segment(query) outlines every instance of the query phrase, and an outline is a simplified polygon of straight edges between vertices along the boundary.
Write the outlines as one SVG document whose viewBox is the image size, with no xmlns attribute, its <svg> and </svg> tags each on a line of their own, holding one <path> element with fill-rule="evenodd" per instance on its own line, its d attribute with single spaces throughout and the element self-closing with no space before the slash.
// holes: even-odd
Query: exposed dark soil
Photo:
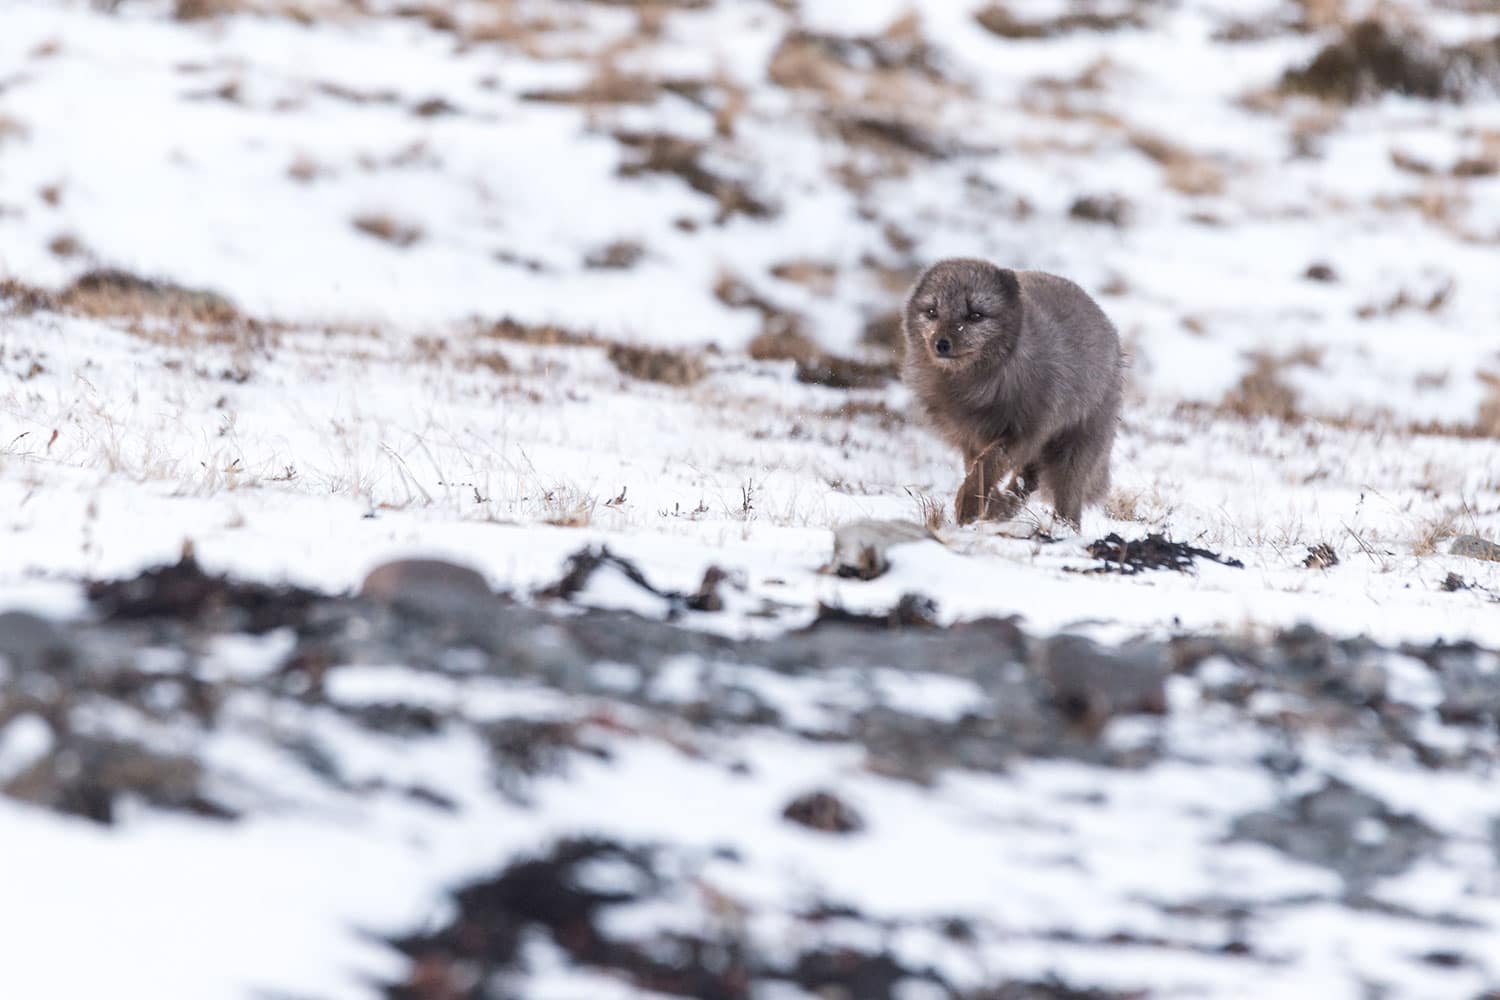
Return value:
<svg viewBox="0 0 1500 1000">
<path fill-rule="evenodd" d="M 1132 575 L 1151 569 L 1167 569 L 1185 572 L 1193 568 L 1196 559 L 1204 559 L 1230 567 L 1244 568 L 1241 561 L 1183 543 L 1171 541 L 1161 534 L 1153 533 L 1144 538 L 1127 541 L 1114 532 L 1089 544 L 1087 550 L 1091 556 L 1104 561 L 1104 565 L 1088 572 L 1105 572 Z"/>
</svg>

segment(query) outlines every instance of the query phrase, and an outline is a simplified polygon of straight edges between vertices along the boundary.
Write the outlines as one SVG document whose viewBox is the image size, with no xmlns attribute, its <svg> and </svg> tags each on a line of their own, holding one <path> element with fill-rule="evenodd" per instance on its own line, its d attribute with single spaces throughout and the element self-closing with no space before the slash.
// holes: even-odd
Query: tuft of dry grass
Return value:
<svg viewBox="0 0 1500 1000">
<path fill-rule="evenodd" d="M 1103 507 L 1106 517 L 1112 520 L 1138 522 L 1146 519 L 1141 512 L 1142 493 L 1137 490 L 1114 490 L 1107 497 Z"/>
<path fill-rule="evenodd" d="M 948 503 L 926 492 L 908 487 L 906 491 L 911 498 L 916 508 L 918 521 L 930 531 L 935 533 L 948 525 L 950 519 Z"/>
<path fill-rule="evenodd" d="M 552 526 L 574 528 L 587 527 L 591 522 L 599 501 L 594 495 L 570 486 L 557 486 L 543 492 L 540 498 L 542 510 L 541 522 Z"/>
<path fill-rule="evenodd" d="M 1412 554 L 1418 556 L 1426 556 L 1438 552 L 1441 543 L 1459 534 L 1461 521 L 1468 513 L 1467 507 L 1462 505 L 1457 508 L 1444 510 L 1417 523 L 1415 536 L 1412 541 Z"/>
</svg>

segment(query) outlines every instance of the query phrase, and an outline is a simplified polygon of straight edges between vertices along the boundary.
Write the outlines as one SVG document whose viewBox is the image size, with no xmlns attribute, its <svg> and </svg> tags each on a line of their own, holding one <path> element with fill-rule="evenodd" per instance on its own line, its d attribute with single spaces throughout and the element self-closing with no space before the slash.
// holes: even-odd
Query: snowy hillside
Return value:
<svg viewBox="0 0 1500 1000">
<path fill-rule="evenodd" d="M 1492 785 L 1500 697 L 1500 378 L 1500 12 L 1480 0 L 1368 4 L 1352 0 L 863 0 L 0 0 L 0 838 L 22 846 L 0 863 L 0 940 L 27 943 L 8 975 L 23 997 L 946 997 L 1477 996 L 1500 988 L 1500 809 Z M 1133 359 L 1111 497 L 1072 534 L 1037 499 L 1012 523 L 956 528 L 949 513 L 960 461 L 908 414 L 895 310 L 923 264 L 960 253 L 1068 275 L 1097 296 Z M 834 529 L 870 517 L 926 525 L 872 580 L 836 571 Z M 413 583 L 356 594 L 373 566 L 419 555 L 477 570 L 410 617 Z M 860 830 L 803 830 L 782 808 L 816 790 L 814 828 L 852 808 Z M 135 580 L 141 607 L 114 600 L 109 580 Z"/>
</svg>

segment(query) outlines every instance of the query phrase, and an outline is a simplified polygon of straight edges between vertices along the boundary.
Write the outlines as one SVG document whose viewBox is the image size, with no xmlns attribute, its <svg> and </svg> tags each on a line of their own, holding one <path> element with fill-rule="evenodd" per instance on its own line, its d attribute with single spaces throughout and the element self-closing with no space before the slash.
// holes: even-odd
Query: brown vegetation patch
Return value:
<svg viewBox="0 0 1500 1000">
<path fill-rule="evenodd" d="M 1082 221 L 1105 224 L 1116 227 L 1122 227 L 1128 224 L 1132 213 L 1132 204 L 1125 198 L 1118 195 L 1086 195 L 1078 198 L 1073 202 L 1069 210 L 1069 217 Z"/>
<path fill-rule="evenodd" d="M 29 285 L 12 278 L 0 279 L 0 302 L 4 303 L 11 312 L 21 315 L 28 315 L 34 312 L 54 311 L 58 308 L 55 296 L 43 289 Z"/>
<path fill-rule="evenodd" d="M 776 214 L 773 207 L 755 196 L 744 182 L 716 174 L 702 163 L 708 147 L 703 143 L 660 132 L 619 131 L 613 136 L 633 155 L 619 167 L 619 174 L 625 178 L 653 174 L 665 174 L 679 177 L 693 189 L 714 199 L 718 207 L 717 222 L 722 223 L 738 213 L 753 218 L 767 218 Z"/>
<path fill-rule="evenodd" d="M 1489 155 L 1490 156 L 1468 157 L 1459 159 L 1450 170 L 1452 176 L 1458 178 L 1477 178 L 1494 176 L 1500 173 L 1500 157 Z"/>
<path fill-rule="evenodd" d="M 725 272 L 717 280 L 713 290 L 715 297 L 728 307 L 738 309 L 753 309 L 762 316 L 761 337 L 779 338 L 784 336 L 801 337 L 805 321 L 802 315 L 794 311 L 783 308 L 759 293 L 746 282 L 731 273 Z"/>
<path fill-rule="evenodd" d="M 323 95 L 361 105 L 375 104 L 380 105 L 389 105 L 398 103 L 401 99 L 400 94 L 393 90 L 386 89 L 378 90 L 364 90 L 337 83 L 325 82 L 317 85 L 316 90 Z"/>
<path fill-rule="evenodd" d="M 8 140 L 26 137 L 27 131 L 25 125 L 13 117 L 0 114 L 0 145 Z"/>
<path fill-rule="evenodd" d="M 506 317 L 481 331 L 481 335 L 514 342 L 540 346 L 603 346 L 608 342 L 591 331 L 578 331 L 551 324 L 528 324 Z"/>
<path fill-rule="evenodd" d="M 792 360 L 795 364 L 795 377 L 801 382 L 839 389 L 878 388 L 899 376 L 898 365 L 893 361 L 862 361 L 825 352 L 798 329 L 763 333 L 752 340 L 749 346 L 749 355 L 756 360 Z"/>
<path fill-rule="evenodd" d="M 865 822 L 858 812 L 830 792 L 818 791 L 800 796 L 785 806 L 782 816 L 789 821 L 822 832 L 844 834 L 856 832 L 864 828 Z"/>
<path fill-rule="evenodd" d="M 1361 319 L 1370 319 L 1381 316 L 1390 316 L 1406 311 L 1414 310 L 1435 313 L 1441 311 L 1446 305 L 1456 287 L 1455 282 L 1449 278 L 1436 287 L 1432 292 L 1425 295 L 1402 288 L 1390 299 L 1381 303 L 1368 303 L 1356 308 L 1356 315 Z"/>
<path fill-rule="evenodd" d="M 632 268 L 644 258 L 646 253 L 644 246 L 638 242 L 629 240 L 615 240 L 588 253 L 585 258 L 585 266 L 590 269 L 603 270 L 623 270 Z"/>
<path fill-rule="evenodd" d="M 418 117 L 428 118 L 448 116 L 461 113 L 461 109 L 444 98 L 435 96 L 420 101 L 411 107 L 412 114 Z"/>
<path fill-rule="evenodd" d="M 607 357 L 620 372 L 637 379 L 679 386 L 694 384 L 703 378 L 707 369 L 701 353 L 687 350 L 649 347 L 636 345 L 612 344 L 607 348 Z"/>
<path fill-rule="evenodd" d="M 401 248 L 405 248 L 415 245 L 423 238 L 423 230 L 415 224 L 399 221 L 386 214 L 366 214 L 355 218 L 352 223 L 356 229 L 368 235 Z"/>
<path fill-rule="evenodd" d="M 837 268 L 831 263 L 799 258 L 781 262 L 771 267 L 770 271 L 773 276 L 781 280 L 800 285 L 820 296 L 826 296 L 832 293 L 837 276 Z"/>
<path fill-rule="evenodd" d="M 1313 349 L 1303 349 L 1283 356 L 1260 353 L 1252 354 L 1252 367 L 1225 396 L 1220 405 L 1219 410 L 1248 419 L 1271 417 L 1284 422 L 1294 422 L 1302 418 L 1297 392 L 1283 381 L 1283 371 L 1292 366 L 1318 367 L 1321 363 L 1321 354 Z"/>
<path fill-rule="evenodd" d="M 831 113 L 831 122 L 839 137 L 848 145 L 869 147 L 881 152 L 912 155 L 937 160 L 949 158 L 959 151 L 957 146 L 924 126 L 900 116 L 864 111 Z"/>
<path fill-rule="evenodd" d="M 1222 167 L 1208 158 L 1155 134 L 1136 131 L 1129 134 L 1129 140 L 1134 147 L 1162 167 L 1166 184 L 1175 191 L 1189 196 L 1215 195 L 1223 192 L 1226 181 L 1225 173 Z"/>
<path fill-rule="evenodd" d="M 58 257 L 67 258 L 78 256 L 84 252 L 83 245 L 76 236 L 70 233 L 61 233 L 51 239 L 48 244 L 49 251 Z"/>
<path fill-rule="evenodd" d="M 1500 38 L 1447 46 L 1436 44 L 1414 27 L 1390 25 L 1372 17 L 1343 28 L 1338 38 L 1326 45 L 1306 66 L 1286 70 L 1278 86 L 1282 93 L 1306 95 L 1349 105 L 1390 93 L 1431 100 L 1461 101 L 1478 90 L 1500 84 Z"/>
<path fill-rule="evenodd" d="M 1146 19 L 1136 8 L 1123 12 L 1106 14 L 1093 11 L 1074 11 L 1049 19 L 1024 19 L 1013 15 L 1005 4 L 996 2 L 987 5 L 975 14 L 975 20 L 988 31 L 1002 38 L 1013 40 L 1032 40 L 1049 38 L 1080 31 L 1111 32 L 1127 28 L 1145 28 L 1148 24 Z"/>
<path fill-rule="evenodd" d="M 940 53 L 922 36 L 919 20 L 914 14 L 895 21 L 883 34 L 870 36 L 844 36 L 801 30 L 789 31 L 772 55 L 768 68 L 769 80 L 782 87 L 856 96 L 870 96 L 899 79 L 920 80 L 930 84 L 945 82 Z"/>
<path fill-rule="evenodd" d="M 532 102 L 589 105 L 640 105 L 653 103 L 666 88 L 665 83 L 644 75 L 622 71 L 608 63 L 597 66 L 593 77 L 580 86 L 571 88 L 539 88 L 523 92 L 520 96 L 522 100 Z"/>
<path fill-rule="evenodd" d="M 753 338 L 748 346 L 748 354 L 752 359 L 760 361 L 792 360 L 800 364 L 809 363 L 815 360 L 821 352 L 817 345 L 798 330 L 790 329 L 764 332 Z"/>
<path fill-rule="evenodd" d="M 216 292 L 186 287 L 169 281 L 143 278 L 118 269 L 97 269 L 83 274 L 57 296 L 57 302 L 64 309 L 96 317 L 133 317 L 156 316 L 175 320 L 217 325 L 232 324 L 244 318 L 230 300 Z"/>
</svg>

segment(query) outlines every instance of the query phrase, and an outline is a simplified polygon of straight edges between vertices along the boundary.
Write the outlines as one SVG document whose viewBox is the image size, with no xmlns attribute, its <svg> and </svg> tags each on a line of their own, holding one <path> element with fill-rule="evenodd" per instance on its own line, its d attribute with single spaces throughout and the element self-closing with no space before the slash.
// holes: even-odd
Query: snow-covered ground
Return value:
<svg viewBox="0 0 1500 1000">
<path fill-rule="evenodd" d="M 1500 648 L 1500 565 L 1447 553 L 1455 535 L 1500 536 L 1500 70 L 1459 101 L 1385 95 L 1349 106 L 1278 93 L 1277 84 L 1373 4 L 1011 2 L 1008 38 L 982 25 L 978 0 L 619 2 L 251 0 L 0 0 L 0 606 L 68 619 L 87 613 L 80 584 L 176 559 L 186 541 L 208 569 L 346 593 L 382 560 L 425 553 L 475 566 L 495 589 L 525 597 L 558 578 L 568 554 L 604 543 L 663 588 L 691 593 L 711 565 L 729 571 L 724 611 L 691 616 L 690 627 L 733 637 L 773 636 L 811 622 L 822 604 L 882 612 L 908 592 L 932 598 L 943 623 L 1014 614 L 1032 635 L 1077 631 L 1104 641 L 1194 633 L 1259 637 L 1299 623 L 1388 643 L 1472 640 Z M 453 740 L 369 757 L 369 770 L 424 768 L 463 817 L 338 815 L 348 804 L 289 793 L 293 818 L 218 827 L 143 811 L 118 836 L 22 807 L 0 805 L 2 835 L 46 863 L 2 870 L 0 901 L 0 941 L 33 940 L 27 973 L 70 965 L 54 996 L 111 992 L 90 976 L 137 964 L 123 911 L 91 906 L 90 927 L 67 932 L 70 896 L 47 887 L 119 868 L 142 884 L 110 883 L 110 908 L 149 891 L 160 928 L 195 910 L 256 914 L 234 927 L 194 926 L 205 942 L 163 980 L 143 965 L 117 996 L 360 995 L 360 976 L 397 977 L 401 962 L 357 932 L 408 927 L 435 893 L 557 833 L 595 827 L 614 786 L 643 790 L 646 817 L 722 774 L 636 746 L 597 774 L 588 764 L 527 810 L 464 789 L 483 774 Z M 752 360 L 746 349 L 766 330 L 794 328 L 824 351 L 888 365 L 878 330 L 922 264 L 958 253 L 1067 274 L 1095 293 L 1122 331 L 1134 363 L 1110 502 L 1068 537 L 1039 500 L 1011 524 L 937 528 L 937 539 L 894 550 L 891 572 L 868 583 L 824 574 L 837 523 L 946 511 L 960 478 L 957 457 L 907 418 L 907 394 L 892 381 L 852 390 L 799 382 L 791 360 Z M 1265 805 L 1254 788 L 1206 818 L 1192 807 L 1228 783 L 1266 781 L 1225 762 L 1255 759 L 1178 695 L 1166 740 L 1211 762 L 1200 772 L 1092 775 L 1116 807 L 1069 833 L 1126 882 L 1150 865 L 1150 829 L 1192 841 L 1183 863 L 1209 878 L 1295 896 L 1302 877 L 1207 853 L 1225 816 Z M 796 863 L 741 870 L 751 895 L 804 866 L 855 885 L 902 851 L 989 858 L 991 834 L 1014 847 L 986 884 L 1008 882 L 1034 850 L 1009 824 L 965 840 L 965 816 L 1044 807 L 1087 765 L 1032 764 L 1009 777 L 953 778 L 934 791 L 859 785 L 871 813 L 923 819 L 868 853 L 822 855 L 755 834 Z M 1385 968 L 1386 925 L 1360 931 L 1305 906 L 1271 935 L 1278 953 L 1313 935 L 1321 955 L 1247 987 L 1208 960 L 1181 978 L 1134 978 L 1127 963 L 1078 979 L 1123 988 L 1149 981 L 1175 995 L 1346 995 L 1351 967 Z M 998 906 L 1055 908 L 1059 927 L 1089 911 L 1082 885 L 1036 887 L 1012 901 L 964 897 L 964 880 L 916 868 L 861 907 L 898 920 L 932 902 L 1002 920 Z M 1243 562 L 1126 577 L 1094 573 L 1086 542 L 1158 532 Z M 1379 5 L 1381 16 L 1450 45 L 1500 36 L 1500 15 L 1454 3 Z M 843 751 L 760 731 L 738 749 L 774 775 L 838 773 Z M 358 877 L 294 921 L 278 895 L 364 852 L 389 883 Z M 611 359 L 610 344 L 680 349 L 702 377 L 649 382 Z M 210 901 L 185 872 L 150 889 L 153 857 L 238 869 L 243 884 Z M 1371 971 L 1400 996 L 1466 996 L 1495 983 L 1493 964 L 1453 983 Z M 1495 889 L 1449 874 L 1407 888 L 1439 897 L 1476 893 L 1493 936 Z M 599 581 L 575 600 L 660 615 L 654 597 Z M 520 997 L 645 996 L 563 976 Z M 88 294 L 79 277 L 108 270 L 157 284 Z M 1034 978 L 1064 960 L 1051 953 L 990 968 Z M 1068 972 L 1123 960 L 1080 944 Z M 79 934 L 122 949 L 77 963 Z M 426 839 L 421 859 L 385 849 L 414 835 Z M 28 730 L 0 726 L 0 762 Z M 1482 817 L 1453 824 L 1475 851 Z M 1339 560 L 1308 566 L 1309 548 L 1325 544 Z M 1471 773 L 1445 795 L 1483 796 Z M 204 290 L 187 316 L 173 287 Z M 610 833 L 653 841 L 661 831 L 610 827 Z"/>
</svg>

